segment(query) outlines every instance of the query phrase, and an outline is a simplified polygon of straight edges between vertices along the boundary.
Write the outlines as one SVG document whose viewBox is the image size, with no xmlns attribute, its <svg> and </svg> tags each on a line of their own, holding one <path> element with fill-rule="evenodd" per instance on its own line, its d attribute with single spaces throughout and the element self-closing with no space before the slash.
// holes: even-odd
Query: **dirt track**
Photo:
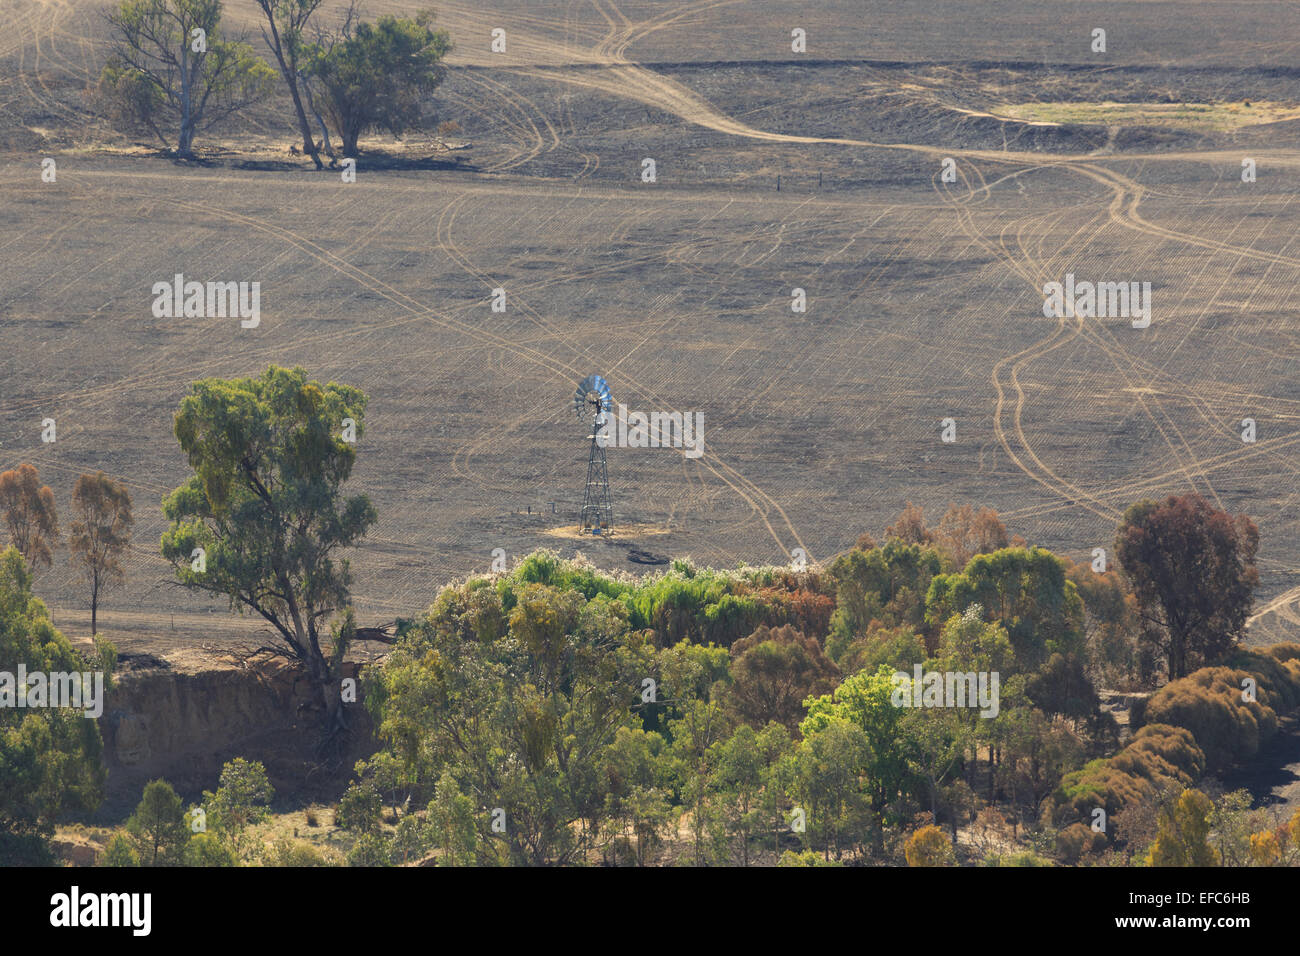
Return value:
<svg viewBox="0 0 1300 956">
<path fill-rule="evenodd" d="M 1300 444 L 1294 190 L 1300 152 L 1293 122 L 1216 136 L 1179 130 L 1060 128 L 1013 122 L 992 113 L 994 90 L 1026 100 L 1105 88 L 1140 98 L 1167 87 L 1225 99 L 1300 99 L 1282 21 L 1300 16 L 1274 4 L 1097 5 L 1116 42 L 1106 67 L 1090 66 L 1070 5 L 1023 6 L 1012 43 L 990 14 L 916 24 L 927 5 L 873 5 L 861 25 L 854 4 L 593 3 L 492 9 L 473 2 L 438 5 L 460 48 L 438 104 L 474 144 L 466 153 L 376 159 L 350 187 L 272 152 L 292 138 L 275 114 L 258 115 L 251 137 L 199 168 L 87 150 L 84 88 L 97 71 L 102 49 L 89 6 L 17 4 L 8 12 L 0 62 L 15 77 L 6 124 L 0 279 L 0 463 L 34 462 L 64 502 L 78 473 L 99 467 L 125 478 L 136 494 L 139 520 L 128 591 L 108 597 L 127 633 L 175 611 L 212 618 L 214 636 L 245 625 L 164 584 L 157 500 L 184 477 L 169 418 L 189 380 L 255 372 L 274 360 L 363 387 L 372 397 L 357 479 L 377 503 L 382 522 L 354 560 L 362 615 L 385 620 L 419 611 L 448 577 L 488 566 L 492 550 L 554 546 L 548 503 L 576 512 L 586 449 L 566 403 L 575 381 L 599 370 L 630 408 L 705 412 L 707 454 L 692 461 L 671 450 L 611 453 L 616 519 L 671 529 L 645 547 L 717 563 L 786 561 L 796 548 L 826 560 L 915 500 L 934 514 L 953 500 L 991 504 L 1025 537 L 1080 558 L 1109 543 L 1117 517 L 1133 499 L 1193 489 L 1260 522 L 1265 591 L 1251 632 L 1262 642 L 1292 635 L 1300 620 L 1296 445 Z M 263 326 L 152 319 L 148 286 L 174 274 L 259 280 L 264 290 Z M 1157 299 L 1151 329 L 1133 330 L 1125 320 L 1043 319 L 1041 286 L 1070 272 L 1089 278 L 1151 280 Z M 60 558 L 41 583 L 52 604 L 73 609 L 85 601 Z M 806 23 L 818 60 L 791 63 L 789 25 Z M 59 155 L 58 185 L 40 184 L 33 156 Z M 510 33 L 510 53 L 494 59 L 485 38 L 498 23 Z M 592 544 L 593 559 L 628 568 L 623 551 Z M 807 288 L 810 312 L 790 313 L 791 288 Z M 938 442 L 940 419 L 958 420 L 957 444 Z M 57 418 L 59 441 L 41 445 L 38 422 Z M 1259 163 L 1259 182 L 1239 182 L 1243 154 Z M 657 158 L 659 182 L 639 181 L 642 158 Z M 506 315 L 487 308 L 496 286 L 509 290 Z M 1254 445 L 1238 438 L 1243 416 L 1260 423 Z M 942 158 L 956 160 L 957 182 L 941 181 Z"/>
</svg>

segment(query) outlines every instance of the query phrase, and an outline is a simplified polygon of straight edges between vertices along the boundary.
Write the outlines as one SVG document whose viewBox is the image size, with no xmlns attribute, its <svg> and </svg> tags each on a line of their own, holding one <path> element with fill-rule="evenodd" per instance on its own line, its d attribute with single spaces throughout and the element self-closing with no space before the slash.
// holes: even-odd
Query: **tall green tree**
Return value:
<svg viewBox="0 0 1300 956">
<path fill-rule="evenodd" d="M 190 834 L 181 800 L 167 780 L 158 779 L 147 784 L 135 811 L 126 823 L 126 831 L 134 843 L 142 865 L 151 866 L 180 865 Z"/>
<path fill-rule="evenodd" d="M 204 792 L 203 807 L 208 828 L 220 838 L 237 860 L 248 856 L 250 849 L 245 835 L 248 828 L 266 819 L 269 814 L 268 805 L 274 796 L 274 790 L 270 783 L 264 766 L 259 762 L 236 758 L 223 765 L 216 792 Z"/>
<path fill-rule="evenodd" d="M 763 816 L 760 801 L 766 763 L 758 735 L 749 724 L 740 724 L 729 738 L 715 744 L 716 785 L 720 793 L 725 825 L 738 846 L 743 867 L 750 863 L 750 841 L 762 825 Z"/>
<path fill-rule="evenodd" d="M 873 755 L 868 737 L 860 725 L 836 718 L 804 736 L 792 755 L 788 788 L 796 810 L 802 811 L 806 839 L 829 860 L 833 852 L 837 861 L 846 852 L 856 852 L 858 847 L 881 835 L 880 815 L 872 810 L 871 781 L 867 774 Z"/>
<path fill-rule="evenodd" d="M 337 33 L 313 45 L 306 53 L 305 72 L 320 82 L 322 105 L 327 116 L 340 135 L 344 156 L 356 157 L 359 135 L 370 129 L 383 129 L 397 136 L 421 123 L 425 102 L 446 74 L 441 61 L 452 47 L 448 33 L 431 28 L 432 14 L 426 11 L 413 20 L 384 15 L 376 23 L 358 22 L 351 11 Z"/>
<path fill-rule="evenodd" d="M 588 602 L 582 594 L 516 578 L 500 583 L 513 605 L 506 614 L 506 633 L 485 630 L 478 640 L 472 623 L 487 601 L 470 601 L 470 594 L 493 585 L 480 579 L 465 586 L 444 589 L 427 615 L 407 628 L 384 664 L 368 675 L 367 702 L 376 714 L 379 734 L 402 764 L 404 780 L 425 793 L 434 781 L 455 807 L 457 793 L 472 801 L 481 839 L 476 851 L 479 861 L 497 859 L 531 866 L 581 861 L 600 848 L 612 814 L 622 810 L 609 795 L 627 792 L 610 781 L 618 731 L 640 722 L 633 709 L 641 704 L 642 679 L 654 672 L 652 652 L 644 638 L 630 633 L 602 595 Z M 440 844 L 457 859 L 464 845 L 455 822 Z"/>
<path fill-rule="evenodd" d="M 883 665 L 876 673 L 860 672 L 845 679 L 832 694 L 810 699 L 807 716 L 799 726 L 805 741 L 839 724 L 848 724 L 862 733 L 861 763 L 855 769 L 862 777 L 874 828 L 877 850 L 883 849 L 883 829 L 893 817 L 891 810 L 903 794 L 913 786 L 914 774 L 909 762 L 912 757 L 910 741 L 903 725 L 904 709 L 893 704 L 895 685 L 893 669 Z"/>
<path fill-rule="evenodd" d="M 1084 638 L 1084 608 L 1074 584 L 1066 579 L 1064 562 L 1045 549 L 1013 547 L 973 557 L 960 574 L 940 575 L 931 582 L 926 599 L 926 617 L 933 627 L 945 624 L 953 614 L 961 614 L 974 604 L 982 607 L 986 620 L 1000 622 L 1008 634 L 1019 670 L 1034 671 L 1053 653 L 1082 650 Z"/>
<path fill-rule="evenodd" d="M 75 811 L 94 811 L 101 799 L 106 774 L 101 762 L 102 744 L 97 721 L 86 716 L 84 710 L 49 707 L 16 707 L 16 695 L 28 689 L 0 685 L 0 700 L 8 698 L 0 709 L 0 862 L 48 862 L 48 842 L 56 823 Z M 115 653 L 110 645 L 101 641 L 97 660 L 79 653 L 52 624 L 45 606 L 31 591 L 31 575 L 17 549 L 10 546 L 0 553 L 0 669 L 14 682 L 19 663 L 30 673 L 104 671 L 107 692 Z"/>
<path fill-rule="evenodd" d="M 347 608 L 351 574 L 349 562 L 338 553 L 358 543 L 376 519 L 376 511 L 367 496 L 344 494 L 356 460 L 356 444 L 362 437 L 366 396 L 355 387 L 310 381 L 303 370 L 272 367 L 260 378 L 204 380 L 194 383 L 175 417 L 175 434 L 195 474 L 163 500 L 163 512 L 171 525 L 162 537 L 162 550 L 184 587 L 227 596 L 233 609 L 257 614 L 269 623 L 308 672 L 319 692 L 331 732 L 345 727 L 339 685 L 342 661 L 354 630 Z"/>
<path fill-rule="evenodd" d="M 678 788 L 683 804 L 688 810 L 696 866 L 717 861 L 725 852 L 725 824 L 720 806 L 712 798 L 719 783 L 718 776 L 723 755 L 715 745 L 726 740 L 731 728 L 729 715 L 720 701 L 707 698 L 688 699 L 681 708 L 681 718 L 669 721 L 670 751 L 673 758 Z"/>
<path fill-rule="evenodd" d="M 1233 516 L 1215 508 L 1199 495 L 1170 496 L 1163 502 L 1141 501 L 1127 509 L 1116 532 L 1115 553 L 1122 571 L 1134 590 L 1146 628 L 1143 636 L 1165 656 L 1170 681 L 1184 676 L 1203 664 L 1215 662 L 1240 641 L 1253 603 L 1253 594 L 1259 580 L 1255 562 L 1260 536 L 1254 522 L 1246 515 Z"/>
</svg>

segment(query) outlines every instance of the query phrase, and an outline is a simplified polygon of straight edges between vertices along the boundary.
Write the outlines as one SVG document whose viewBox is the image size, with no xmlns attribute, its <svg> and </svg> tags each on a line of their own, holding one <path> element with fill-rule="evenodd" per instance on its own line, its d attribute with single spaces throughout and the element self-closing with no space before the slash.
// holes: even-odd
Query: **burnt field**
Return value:
<svg viewBox="0 0 1300 956">
<path fill-rule="evenodd" d="M 354 484 L 372 497 L 381 521 L 353 558 L 359 616 L 369 623 L 419 612 L 446 580 L 544 545 L 632 571 L 629 548 L 716 564 L 788 562 L 796 547 L 824 562 L 916 501 L 936 520 L 951 501 L 991 505 L 1023 537 L 1081 561 L 1109 543 L 1122 510 L 1135 499 L 1194 491 L 1259 523 L 1262 584 L 1254 640 L 1292 638 L 1300 587 L 1298 226 L 1300 74 L 1293 66 L 1300 7 L 1269 3 L 505 3 L 436 5 L 458 48 L 430 111 L 461 126 L 449 151 L 426 136 L 364 140 L 355 184 L 287 154 L 294 132 L 278 102 L 200 138 L 202 161 L 179 165 L 101 123 L 89 91 L 107 52 L 97 5 L 5 3 L 0 58 L 5 112 L 0 122 L 0 466 L 32 461 L 63 505 L 80 473 L 101 469 L 125 480 L 135 498 L 137 524 L 126 589 L 109 594 L 104 622 L 115 637 L 201 630 L 237 639 L 258 629 L 206 602 L 167 583 L 159 500 L 188 474 L 170 420 L 190 381 L 253 374 L 276 362 L 360 387 L 371 396 Z M 581 507 L 588 434 L 569 404 L 577 381 L 601 373 L 628 409 L 703 413 L 705 452 L 694 460 L 673 449 L 610 449 L 615 524 L 637 529 L 608 542 L 563 537 Z M 151 286 L 174 276 L 261 282 L 261 321 L 154 318 Z M 1151 326 L 1139 329 L 1126 317 L 1044 318 L 1042 287 L 1070 273 L 1080 280 L 1151 283 Z M 73 635 L 87 602 L 61 550 L 36 585 Z M 227 18 L 254 30 L 250 3 L 229 2 Z M 510 53 L 488 53 L 489 32 L 507 29 Z M 1106 28 L 1110 53 L 1091 53 L 1089 31 Z M 791 28 L 807 30 L 809 54 L 790 52 Z M 42 157 L 57 159 L 57 183 L 41 182 Z M 397 3 L 373 3 L 368 13 L 411 12 Z M 807 312 L 791 311 L 793 289 L 806 290 Z M 940 441 L 942 420 L 955 421 L 956 442 Z M 1255 420 L 1257 440 L 1242 442 L 1242 419 Z M 57 441 L 40 440 L 46 418 L 57 421 Z M 495 288 L 506 290 L 506 312 L 491 310 Z M 1241 181 L 1245 158 L 1255 160 L 1257 181 Z M 656 182 L 641 181 L 645 158 L 655 160 Z"/>
</svg>

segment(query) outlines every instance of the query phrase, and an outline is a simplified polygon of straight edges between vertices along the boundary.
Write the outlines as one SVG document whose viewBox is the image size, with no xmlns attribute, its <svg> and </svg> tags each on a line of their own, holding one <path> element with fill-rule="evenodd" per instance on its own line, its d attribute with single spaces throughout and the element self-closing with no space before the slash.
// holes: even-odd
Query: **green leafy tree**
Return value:
<svg viewBox="0 0 1300 956">
<path fill-rule="evenodd" d="M 789 790 L 796 809 L 803 811 L 806 836 L 814 848 L 819 847 L 827 860 L 833 854 L 838 861 L 846 852 L 852 853 L 874 836 L 880 836 L 879 814 L 873 814 L 866 770 L 873 756 L 869 739 L 861 726 L 842 719 L 835 719 L 806 734 L 793 753 Z"/>
<path fill-rule="evenodd" d="M 139 856 L 128 837 L 123 832 L 116 832 L 106 846 L 104 853 L 99 862 L 100 867 L 138 867 L 140 863 Z"/>
<path fill-rule="evenodd" d="M 416 815 L 406 815 L 399 821 L 391 838 L 391 856 L 395 864 L 405 864 L 421 859 L 432 845 L 433 835 L 428 825 Z"/>
<path fill-rule="evenodd" d="M 180 865 L 190 835 L 181 800 L 167 781 L 159 779 L 148 783 L 144 789 L 141 801 L 126 825 L 126 830 L 134 843 L 142 864 L 146 866 Z"/>
<path fill-rule="evenodd" d="M 669 803 L 670 791 L 666 783 L 666 761 L 663 756 L 664 742 L 662 735 L 639 728 L 619 727 L 605 756 L 606 802 L 615 839 L 635 839 L 634 856 L 638 867 L 648 863 L 650 853 L 662 843 L 662 832 L 672 818 L 672 811 Z"/>
<path fill-rule="evenodd" d="M 903 625 L 919 628 L 923 625 L 924 597 L 934 578 L 941 571 L 942 561 L 938 551 L 922 543 L 910 543 L 904 538 L 891 536 L 882 547 L 865 551 L 854 549 L 837 559 L 831 566 L 830 573 L 836 584 L 836 609 L 831 620 L 831 633 L 827 642 L 827 653 L 835 660 L 855 638 L 866 633 L 874 618 L 891 627 Z"/>
<path fill-rule="evenodd" d="M 864 747 L 861 764 L 850 767 L 863 777 L 876 838 L 876 849 L 883 850 L 883 830 L 891 818 L 891 808 L 912 784 L 915 777 L 909 763 L 911 756 L 910 744 L 902 725 L 904 709 L 894 705 L 894 671 L 883 665 L 875 674 L 861 672 L 845 679 L 832 694 L 812 699 L 808 702 L 808 715 L 799 727 L 805 741 L 840 723 L 846 723 L 862 730 Z"/>
<path fill-rule="evenodd" d="M 946 787 L 963 766 L 963 759 L 974 738 L 974 730 L 969 721 L 953 708 L 913 709 L 904 714 L 899 728 L 908 740 L 907 752 L 910 767 L 914 775 L 922 781 L 932 817 L 937 820 L 945 802 Z M 955 835 L 958 815 L 950 810 L 949 817 Z"/>
<path fill-rule="evenodd" d="M 356 832 L 362 835 L 380 833 L 382 819 L 382 797 L 369 779 L 362 779 L 349 786 L 340 801 L 335 817 L 335 823 L 339 828 Z"/>
<path fill-rule="evenodd" d="M 1055 652 L 1081 651 L 1084 639 L 1084 606 L 1073 583 L 1066 579 L 1064 562 L 1045 549 L 1015 547 L 973 557 L 961 574 L 941 575 L 932 580 L 926 599 L 926 619 L 936 627 L 978 603 L 988 621 L 998 621 L 1006 630 L 1018 669 L 1034 672 Z"/>
<path fill-rule="evenodd" d="M 421 123 L 424 104 L 445 75 L 442 60 L 452 47 L 448 33 L 431 28 L 432 14 L 424 11 L 414 20 L 384 15 L 375 23 L 358 22 L 351 11 L 337 34 L 313 45 L 306 55 L 305 72 L 320 82 L 323 110 L 341 137 L 344 156 L 357 156 L 357 139 L 366 130 L 379 128 L 398 136 Z"/>
<path fill-rule="evenodd" d="M 1254 564 L 1260 536 L 1254 522 L 1246 515 L 1233 516 L 1215 508 L 1198 495 L 1171 496 L 1163 502 L 1143 501 L 1131 506 L 1122 517 L 1115 544 L 1115 555 L 1136 596 L 1145 628 L 1144 637 L 1164 655 L 1170 680 L 1180 679 L 1203 664 L 1216 662 L 1240 642 L 1251 608 L 1259 574 Z"/>
<path fill-rule="evenodd" d="M 203 802 L 207 825 L 220 834 L 238 859 L 245 858 L 249 850 L 245 836 L 248 828 L 265 820 L 269 813 L 267 806 L 274 797 L 274 791 L 260 762 L 236 758 L 224 765 L 220 774 L 218 788 L 215 793 L 205 792 Z"/>
<path fill-rule="evenodd" d="M 750 864 L 750 842 L 756 832 L 762 825 L 761 793 L 764 783 L 765 760 L 758 734 L 748 724 L 742 724 L 726 739 L 715 744 L 716 782 L 727 832 L 737 844 L 743 867 Z"/>
<path fill-rule="evenodd" d="M 0 857 L 11 861 L 42 862 L 48 860 L 48 842 L 56 823 L 71 813 L 96 809 L 101 799 L 106 774 L 101 762 L 102 744 L 97 721 L 86 717 L 83 709 L 47 707 L 16 707 L 17 696 L 28 691 L 13 682 L 19 663 L 30 673 L 104 672 L 104 690 L 108 691 L 115 652 L 110 644 L 100 641 L 96 658 L 79 653 L 53 625 L 44 604 L 31 592 L 31 575 L 18 549 L 10 546 L 0 553 L 0 668 L 12 683 L 0 686 L 0 790 Z"/>
<path fill-rule="evenodd" d="M 463 794 L 450 771 L 446 769 L 437 783 L 434 797 L 429 803 L 426 814 L 431 831 L 431 843 L 442 851 L 437 862 L 442 866 L 470 866 L 475 863 L 478 844 L 478 835 L 473 801 Z"/>
<path fill-rule="evenodd" d="M 384 867 L 392 865 L 391 842 L 378 832 L 367 832 L 362 835 L 346 855 L 346 860 L 349 867 Z"/>
<path fill-rule="evenodd" d="M 1252 810 L 1252 798 L 1248 790 L 1240 789 L 1223 794 L 1215 805 L 1210 817 L 1211 831 L 1210 842 L 1217 852 L 1221 865 L 1235 867 L 1248 866 L 1252 861 L 1252 840 L 1267 824 L 1267 810 Z"/>
<path fill-rule="evenodd" d="M 177 155 L 192 156 L 195 134 L 266 96 L 273 82 L 274 74 L 246 43 L 223 38 L 221 0 L 124 0 L 107 15 L 114 30 L 114 51 L 101 75 L 100 90 L 119 122 L 148 127 L 165 146 L 170 146 L 169 132 L 174 130 Z"/>
<path fill-rule="evenodd" d="M 794 742 L 790 731 L 781 724 L 770 723 L 759 732 L 757 743 L 764 762 L 760 772 L 762 784 L 758 799 L 758 807 L 761 814 L 762 826 L 772 841 L 773 854 L 779 854 L 781 837 L 789 832 L 788 822 L 790 805 L 788 796 L 792 788 Z"/>
<path fill-rule="evenodd" d="M 387 661 L 368 676 L 367 699 L 375 714 L 380 735 L 402 764 L 404 777 L 413 788 L 427 788 L 450 773 L 457 791 L 473 801 L 482 839 L 476 853 L 481 861 L 500 859 L 527 865 L 561 864 L 586 859 L 608 832 L 608 752 L 620 727 L 633 726 L 644 677 L 655 673 L 652 647 L 597 599 L 588 602 L 581 593 L 514 577 L 500 585 L 510 596 L 506 633 L 498 637 L 488 627 L 482 640 L 476 638 L 468 596 L 477 586 L 444 589 L 426 616 L 406 629 Z M 495 817 L 502 827 L 486 826 Z"/>
<path fill-rule="evenodd" d="M 679 792 L 684 805 L 688 808 L 695 863 L 699 865 L 715 861 L 725 852 L 725 828 L 719 806 L 710 799 L 716 787 L 720 755 L 715 745 L 726 738 L 730 730 L 730 719 L 723 705 L 717 700 L 696 698 L 687 701 L 681 709 L 682 717 L 669 721 L 670 751 L 675 765 Z"/>
<path fill-rule="evenodd" d="M 356 459 L 356 443 L 344 439 L 344 428 L 355 428 L 355 439 L 362 439 L 366 396 L 354 387 L 309 381 L 304 370 L 272 367 L 260 379 L 206 380 L 194 383 L 175 417 L 175 434 L 195 474 L 163 500 L 163 512 L 171 525 L 162 538 L 162 554 L 173 564 L 178 580 L 188 588 L 227 596 L 233 609 L 257 614 L 267 621 L 307 670 L 319 693 L 331 733 L 346 727 L 338 684 L 342 662 L 354 630 L 350 614 L 342 614 L 332 633 L 325 630 L 326 622 L 346 609 L 351 578 L 349 562 L 337 553 L 356 544 L 377 518 L 366 495 L 345 496 L 342 485 L 349 479 Z"/>
</svg>

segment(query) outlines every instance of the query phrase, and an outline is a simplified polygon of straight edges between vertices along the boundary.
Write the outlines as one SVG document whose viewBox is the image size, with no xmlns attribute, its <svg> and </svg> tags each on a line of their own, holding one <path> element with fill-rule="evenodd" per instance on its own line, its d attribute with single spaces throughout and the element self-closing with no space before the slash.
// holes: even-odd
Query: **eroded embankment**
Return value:
<svg viewBox="0 0 1300 956">
<path fill-rule="evenodd" d="M 179 668 L 169 661 L 149 655 L 127 655 L 121 661 L 100 722 L 108 780 L 98 819 L 111 820 L 133 809 L 146 782 L 158 778 L 166 779 L 184 796 L 192 798 L 215 788 L 222 764 L 238 756 L 264 763 L 279 802 L 309 799 L 333 799 L 345 788 L 354 761 L 374 751 L 371 722 L 360 702 L 345 705 L 352 731 L 344 746 L 329 753 L 319 753 L 323 707 L 303 668 L 264 652 L 251 658 L 220 657 L 202 665 Z M 357 677 L 358 664 L 346 663 L 344 677 Z"/>
</svg>

